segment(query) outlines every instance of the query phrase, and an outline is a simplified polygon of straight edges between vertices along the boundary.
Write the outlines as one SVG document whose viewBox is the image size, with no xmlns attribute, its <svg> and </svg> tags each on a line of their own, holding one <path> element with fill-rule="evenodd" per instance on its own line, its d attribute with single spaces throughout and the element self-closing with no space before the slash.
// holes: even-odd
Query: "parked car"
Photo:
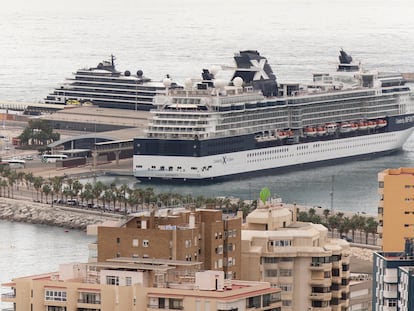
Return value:
<svg viewBox="0 0 414 311">
<path fill-rule="evenodd" d="M 342 235 L 341 238 L 342 239 L 346 240 L 348 242 L 353 242 L 353 239 L 349 237 L 345 236 L 347 235 Z"/>
</svg>

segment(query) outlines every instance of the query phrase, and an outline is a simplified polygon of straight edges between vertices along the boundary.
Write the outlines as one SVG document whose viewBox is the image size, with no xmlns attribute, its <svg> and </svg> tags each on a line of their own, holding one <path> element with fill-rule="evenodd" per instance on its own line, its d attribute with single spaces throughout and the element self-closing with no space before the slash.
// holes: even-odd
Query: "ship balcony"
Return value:
<svg viewBox="0 0 414 311">
<path fill-rule="evenodd" d="M 16 294 L 16 293 L 12 291 L 12 292 L 5 293 L 1 294 L 1 301 L 4 302 L 15 302 Z"/>
</svg>

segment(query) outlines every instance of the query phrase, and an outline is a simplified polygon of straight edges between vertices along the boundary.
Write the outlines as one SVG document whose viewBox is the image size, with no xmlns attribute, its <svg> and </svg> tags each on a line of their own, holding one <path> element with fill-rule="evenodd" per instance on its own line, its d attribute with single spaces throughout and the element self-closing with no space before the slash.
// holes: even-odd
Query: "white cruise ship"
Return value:
<svg viewBox="0 0 414 311">
<path fill-rule="evenodd" d="M 136 75 L 127 70 L 123 73 L 115 69 L 115 57 L 111 54 L 111 59 L 100 63 L 95 67 L 81 69 L 77 70 L 71 78 L 66 79 L 66 82 L 61 85 L 45 98 L 45 104 L 75 104 L 88 103 L 106 108 L 113 108 L 137 110 L 150 110 L 153 106 L 153 100 L 154 96 L 165 92 L 165 87 L 161 81 L 153 81 L 148 78 L 144 77 L 142 70 L 137 70 Z"/>
<path fill-rule="evenodd" d="M 365 71 L 352 62 L 352 57 L 340 50 L 338 70 L 330 74 L 313 74 L 313 82 L 303 85 L 296 83 L 277 83 L 276 78 L 267 60 L 256 51 L 246 50 L 235 55 L 235 71 L 230 82 L 215 79 L 215 72 L 204 70 L 200 81 L 187 80 L 183 89 L 169 89 L 166 81 L 167 94 L 156 97 L 146 136 L 134 139 L 133 173 L 140 180 L 154 179 L 165 180 L 175 179 L 191 181 L 230 178 L 243 174 L 254 174 L 282 168 L 336 161 L 363 156 L 379 155 L 400 149 L 411 134 L 414 126 L 414 102 L 409 88 L 400 74 L 385 74 Z"/>
</svg>

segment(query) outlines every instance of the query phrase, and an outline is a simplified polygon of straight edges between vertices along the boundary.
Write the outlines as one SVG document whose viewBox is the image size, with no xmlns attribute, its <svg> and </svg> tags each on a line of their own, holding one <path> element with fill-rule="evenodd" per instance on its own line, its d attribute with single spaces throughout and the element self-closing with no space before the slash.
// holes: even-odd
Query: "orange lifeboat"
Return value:
<svg viewBox="0 0 414 311">
<path fill-rule="evenodd" d="M 366 121 L 362 121 L 358 122 L 358 128 L 361 130 L 366 130 L 368 127 L 368 125 Z"/>
<path fill-rule="evenodd" d="M 383 119 L 378 119 L 376 122 L 376 123 L 379 128 L 383 128 L 383 127 L 387 126 L 387 121 Z"/>
<path fill-rule="evenodd" d="M 276 134 L 277 138 L 282 139 L 287 138 L 287 134 L 286 131 L 278 130 Z"/>
<path fill-rule="evenodd" d="M 351 123 L 351 129 L 352 131 L 356 131 L 358 128 L 358 124 L 356 123 Z"/>
<path fill-rule="evenodd" d="M 308 127 L 304 128 L 304 134 L 307 136 L 316 136 L 317 134 L 317 130 L 313 127 Z"/>
<path fill-rule="evenodd" d="M 327 133 L 326 128 L 327 127 L 322 126 L 318 126 L 316 130 L 318 135 L 325 135 Z"/>
<path fill-rule="evenodd" d="M 371 129 L 373 129 L 377 127 L 377 125 L 375 121 L 368 121 L 367 123 L 367 127 Z"/>
</svg>

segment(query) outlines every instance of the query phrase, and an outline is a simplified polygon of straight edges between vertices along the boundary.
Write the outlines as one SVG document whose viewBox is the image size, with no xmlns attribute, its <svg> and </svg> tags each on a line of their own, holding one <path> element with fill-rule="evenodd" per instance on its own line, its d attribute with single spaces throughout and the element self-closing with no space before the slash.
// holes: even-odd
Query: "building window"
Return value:
<svg viewBox="0 0 414 311">
<path fill-rule="evenodd" d="M 109 285 L 119 285 L 119 277 L 117 276 L 106 276 L 106 284 Z"/>
<path fill-rule="evenodd" d="M 138 247 L 139 245 L 139 240 L 137 239 L 133 239 L 132 242 L 132 246 L 134 247 Z"/>
<path fill-rule="evenodd" d="M 126 277 L 125 282 L 126 282 L 126 286 L 131 286 L 132 284 L 132 277 Z"/>
<path fill-rule="evenodd" d="M 67 301 L 66 294 L 67 296 L 66 291 L 47 290 L 46 290 L 45 293 L 45 300 L 50 301 Z"/>
<path fill-rule="evenodd" d="M 276 269 L 268 269 L 264 271 L 265 277 L 277 277 L 278 275 L 278 270 Z"/>
<path fill-rule="evenodd" d="M 282 291 L 287 292 L 291 292 L 292 290 L 292 284 L 279 284 L 281 285 L 275 284 L 271 284 L 272 287 L 279 287 Z"/>
<path fill-rule="evenodd" d="M 282 277 L 288 277 L 292 276 L 292 270 L 290 269 L 280 269 L 279 272 L 279 276 Z"/>
<path fill-rule="evenodd" d="M 272 240 L 274 241 L 269 241 L 269 245 L 271 246 L 282 247 L 286 247 L 291 246 L 291 240 Z"/>
<path fill-rule="evenodd" d="M 261 296 L 256 296 L 254 297 L 249 297 L 246 302 L 247 308 L 260 308 L 261 306 Z"/>
<path fill-rule="evenodd" d="M 181 299 L 176 299 L 170 298 L 169 301 L 169 309 L 180 310 L 184 309 L 183 308 L 183 300 Z"/>
<path fill-rule="evenodd" d="M 143 247 L 149 247 L 149 240 L 143 240 Z"/>
<path fill-rule="evenodd" d="M 279 262 L 279 258 L 275 257 L 263 257 L 263 263 L 268 264 L 272 264 L 277 263 Z"/>
<path fill-rule="evenodd" d="M 116 243 L 119 244 L 120 244 L 120 238 L 118 236 L 116 239 Z"/>
<path fill-rule="evenodd" d="M 100 294 L 94 293 L 82 293 L 81 292 L 79 301 L 83 303 L 94 304 L 99 304 L 101 303 L 101 299 Z"/>
</svg>

